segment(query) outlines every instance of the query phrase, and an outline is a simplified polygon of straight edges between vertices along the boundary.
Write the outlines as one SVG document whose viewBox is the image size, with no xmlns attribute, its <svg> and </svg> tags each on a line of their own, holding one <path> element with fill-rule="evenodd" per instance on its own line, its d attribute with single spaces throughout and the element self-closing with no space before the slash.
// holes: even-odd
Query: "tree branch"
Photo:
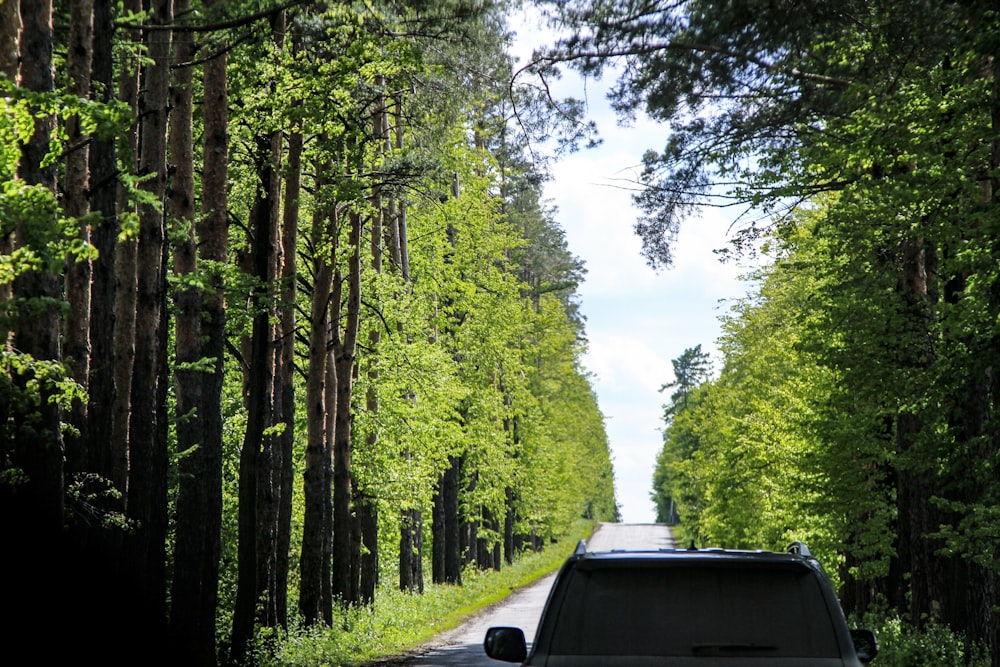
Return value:
<svg viewBox="0 0 1000 667">
<path fill-rule="evenodd" d="M 664 51 L 691 51 L 703 53 L 713 53 L 752 63 L 770 72 L 780 72 L 782 67 L 751 55 L 732 51 L 723 47 L 701 44 L 691 44 L 676 42 L 660 42 L 613 49 L 549 55 L 536 58 L 519 69 L 512 78 L 512 83 L 522 73 L 542 65 L 550 65 L 588 59 L 604 60 L 637 55 L 646 55 Z M 792 78 L 843 88 L 850 86 L 852 81 L 804 71 L 793 68 L 787 72 Z"/>
<path fill-rule="evenodd" d="M 164 25 L 146 24 L 137 25 L 126 22 L 116 22 L 114 26 L 133 29 L 139 28 L 145 31 L 168 31 L 184 33 L 193 32 L 211 32 L 246 26 L 263 19 L 268 19 L 286 10 L 299 6 L 314 4 L 317 0 L 290 0 L 287 3 L 249 15 L 213 24 L 198 25 L 179 23 L 173 23 Z"/>
</svg>

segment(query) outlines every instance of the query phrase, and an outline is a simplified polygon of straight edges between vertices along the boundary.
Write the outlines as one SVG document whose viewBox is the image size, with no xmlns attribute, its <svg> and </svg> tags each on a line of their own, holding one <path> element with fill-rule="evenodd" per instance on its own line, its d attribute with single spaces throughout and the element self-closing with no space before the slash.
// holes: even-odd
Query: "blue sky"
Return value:
<svg viewBox="0 0 1000 667">
<path fill-rule="evenodd" d="M 720 209 L 705 209 L 689 218 L 681 229 L 674 253 L 674 267 L 656 272 L 647 266 L 640 253 L 640 241 L 631 229 L 638 214 L 624 185 L 637 174 L 643 151 L 664 146 L 667 128 L 641 117 L 626 127 L 620 126 L 604 95 L 612 79 L 584 82 L 570 71 L 553 87 L 557 96 L 586 99 L 590 118 L 597 123 L 603 145 L 564 157 L 552 167 L 552 178 L 545 188 L 545 197 L 556 210 L 556 219 L 565 231 L 570 252 L 584 261 L 588 275 L 579 290 L 590 348 L 583 361 L 590 373 L 606 423 L 615 470 L 617 494 L 624 522 L 647 523 L 655 520 L 655 510 L 650 497 L 655 459 L 662 445 L 662 405 L 668 396 L 657 390 L 674 379 L 671 362 L 686 349 L 700 344 L 718 364 L 717 345 L 721 318 L 733 300 L 745 295 L 748 288 L 739 278 L 747 269 L 731 263 L 722 264 L 713 251 L 726 245 L 730 220 Z M 524 62 L 534 48 L 551 39 L 530 18 L 511 22 L 517 36 L 513 53 Z"/>
</svg>

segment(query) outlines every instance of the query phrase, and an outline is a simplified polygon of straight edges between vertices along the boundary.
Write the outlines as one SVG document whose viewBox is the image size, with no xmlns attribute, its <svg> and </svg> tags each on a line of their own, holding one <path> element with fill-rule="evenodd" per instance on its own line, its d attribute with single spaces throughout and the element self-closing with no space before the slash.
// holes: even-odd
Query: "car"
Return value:
<svg viewBox="0 0 1000 667">
<path fill-rule="evenodd" d="M 561 567 L 550 591 L 530 651 L 522 628 L 494 626 L 487 631 L 483 647 L 490 658 L 532 666 L 561 667 L 575 666 L 754 667 L 858 667 L 873 660 L 878 650 L 875 635 L 867 630 L 849 630 L 843 611 L 823 568 L 804 543 L 795 542 L 784 552 L 719 549 L 662 549 L 654 551 L 588 551 L 583 541 Z"/>
</svg>

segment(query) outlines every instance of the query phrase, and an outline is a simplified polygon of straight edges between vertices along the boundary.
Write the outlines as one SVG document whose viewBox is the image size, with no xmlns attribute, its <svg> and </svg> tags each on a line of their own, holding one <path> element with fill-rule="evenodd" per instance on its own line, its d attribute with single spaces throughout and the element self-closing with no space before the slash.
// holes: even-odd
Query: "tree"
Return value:
<svg viewBox="0 0 1000 667">
<path fill-rule="evenodd" d="M 677 389 L 670 395 L 670 403 L 664 406 L 665 443 L 657 458 L 657 464 L 654 470 L 654 487 L 651 495 L 657 510 L 657 521 L 672 524 L 677 523 L 678 513 L 677 503 L 671 492 L 672 487 L 680 484 L 673 481 L 669 470 L 672 463 L 688 459 L 696 449 L 696 445 L 671 443 L 674 439 L 683 442 L 681 427 L 675 433 L 671 428 L 673 419 L 691 408 L 693 396 L 698 388 L 709 380 L 711 369 L 709 354 L 702 352 L 700 344 L 692 348 L 685 349 L 681 356 L 673 360 L 674 380 L 662 386 L 660 392 L 673 387 Z"/>
<path fill-rule="evenodd" d="M 299 610 L 308 625 L 334 625 L 334 602 L 372 601 L 398 561 L 401 588 L 423 590 L 422 551 L 437 480 L 449 470 L 450 571 L 457 581 L 464 567 L 499 568 L 527 544 L 537 549 L 579 519 L 616 516 L 612 472 L 602 418 L 579 361 L 585 339 L 573 292 L 584 269 L 538 200 L 540 180 L 510 124 L 501 3 L 273 3 L 93 0 L 93 65 L 85 66 L 89 5 L 62 0 L 54 5 L 3 2 L 3 93 L 0 97 L 0 238 L 7 242 L 0 257 L 0 432 L 0 508 L 11 536 L 36 548 L 3 556 L 25 578 L 11 602 L 27 613 L 11 627 L 32 638 L 37 618 L 84 600 L 88 613 L 65 629 L 67 649 L 117 665 L 134 659 L 137 644 L 171 647 L 149 659 L 215 665 L 220 659 L 246 663 L 283 640 L 290 583 L 299 582 Z M 121 635 L 112 648 L 106 645 L 108 627 Z M 292 492 L 297 473 L 303 473 L 302 495 Z M 300 549 L 298 573 L 286 556 Z"/>
<path fill-rule="evenodd" d="M 688 408 L 688 402 L 693 391 L 700 385 L 708 380 L 711 372 L 710 356 L 702 352 L 700 344 L 692 348 L 685 349 L 681 356 L 671 362 L 674 370 L 674 380 L 662 386 L 660 392 L 673 388 L 677 388 L 670 396 L 670 404 L 664 407 L 664 419 L 669 423 L 670 417 Z"/>
<path fill-rule="evenodd" d="M 228 149 L 225 126 L 227 90 L 225 53 L 213 53 L 210 47 L 202 51 L 208 60 L 202 73 L 205 91 L 213 91 L 203 102 L 201 113 L 204 132 L 201 221 L 195 221 L 194 147 L 192 138 L 194 63 L 198 52 L 191 34 L 180 34 L 175 42 L 175 56 L 180 65 L 174 72 L 171 124 L 171 159 L 175 167 L 170 197 L 172 224 L 176 226 L 173 270 L 175 278 L 175 362 L 177 451 L 181 452 L 175 520 L 174 573 L 171 585 L 170 636 L 178 659 L 197 665 L 217 665 L 216 626 L 222 510 L 222 429 L 221 412 L 225 322 L 218 265 L 226 260 L 226 160 Z M 187 17 L 190 7 L 179 2 L 175 14 Z"/>
<path fill-rule="evenodd" d="M 85 388 L 89 385 L 90 361 L 91 272 L 91 257 L 72 258 L 66 270 L 65 287 L 66 299 L 71 306 L 66 322 L 63 347 L 65 355 L 71 361 L 73 378 Z M 88 169 L 89 148 L 85 143 L 81 117 L 77 116 L 67 121 L 67 142 L 79 147 L 67 152 L 65 168 L 65 197 L 64 210 L 67 216 L 81 219 L 79 239 L 84 248 L 91 244 L 90 223 L 83 220 L 90 207 L 85 195 L 90 181 Z M 93 0 L 85 0 L 72 4 L 67 68 L 69 77 L 68 92 L 82 99 L 90 98 L 94 8 Z M 78 471 L 83 468 L 86 457 L 86 402 L 80 401 L 73 406 L 72 422 L 80 434 L 68 440 L 70 465 Z"/>
<path fill-rule="evenodd" d="M 643 110 L 672 127 L 664 149 L 647 153 L 638 202 L 646 213 L 636 226 L 651 264 L 668 266 L 678 223 L 698 203 L 756 206 L 758 213 L 736 238 L 737 245 L 754 240 L 762 227 L 795 226 L 789 210 L 832 192 L 825 224 L 837 231 L 845 257 L 864 258 L 868 276 L 856 268 L 839 274 L 835 310 L 842 319 L 830 321 L 830 330 L 844 332 L 851 345 L 829 347 L 825 363 L 871 394 L 875 412 L 881 414 L 882 445 L 897 502 L 896 576 L 908 577 L 909 601 L 893 600 L 916 623 L 938 614 L 997 651 L 997 622 L 981 594 L 948 581 L 977 581 L 976 591 L 992 590 L 997 568 L 993 556 L 980 563 L 967 541 L 946 539 L 968 530 L 983 536 L 962 513 L 975 505 L 980 513 L 992 504 L 991 484 L 962 482 L 956 471 L 991 456 L 992 440 L 981 427 L 990 411 L 985 370 L 989 336 L 974 328 L 956 336 L 953 325 L 968 323 L 966 305 L 979 312 L 993 312 L 993 304 L 972 285 L 996 283 L 994 275 L 960 247 L 993 248 L 983 233 L 996 200 L 994 175 L 997 94 L 992 42 L 980 35 L 996 33 L 996 15 L 983 3 L 809 3 L 790 13 L 779 4 L 696 2 L 672 9 L 643 2 L 620 4 L 590 2 L 561 5 L 560 17 L 581 31 L 559 44 L 543 63 L 570 62 L 591 74 L 617 59 L 625 63 L 612 100 L 625 113 Z M 859 337 L 844 331 L 843 321 L 854 321 L 859 314 L 839 308 L 849 303 L 875 315 Z M 985 355 L 978 364 L 956 351 L 970 345 Z M 955 396 L 978 397 L 958 408 Z M 948 473 L 931 462 L 944 458 Z"/>
<path fill-rule="evenodd" d="M 274 330 L 271 321 L 276 285 L 280 203 L 280 164 L 282 156 L 282 135 L 277 128 L 254 128 L 255 132 L 251 138 L 256 179 L 255 194 L 249 212 L 246 263 L 253 284 L 248 301 L 252 327 L 246 359 L 246 407 L 248 418 L 240 458 L 239 574 L 236 607 L 233 620 L 232 660 L 239 664 L 245 660 L 258 615 L 258 605 L 263 597 L 262 625 L 273 626 L 274 583 L 270 577 L 274 564 L 273 560 L 275 476 L 278 464 L 273 447 L 275 373 Z M 284 17 L 274 17 L 271 26 L 271 35 L 276 41 L 283 38 Z"/>
</svg>

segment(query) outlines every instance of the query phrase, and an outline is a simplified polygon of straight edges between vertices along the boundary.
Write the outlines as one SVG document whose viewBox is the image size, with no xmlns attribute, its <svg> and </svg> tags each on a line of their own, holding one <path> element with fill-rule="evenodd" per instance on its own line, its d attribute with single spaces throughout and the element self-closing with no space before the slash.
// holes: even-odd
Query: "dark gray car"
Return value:
<svg viewBox="0 0 1000 667">
<path fill-rule="evenodd" d="M 523 632 L 518 628 L 498 627 L 488 630 L 484 647 L 490 658 L 546 667 L 580 666 L 759 667 L 765 666 L 828 667 L 860 667 L 873 659 L 878 648 L 873 633 L 862 630 L 849 631 L 842 609 L 821 566 L 802 543 L 794 543 L 786 553 L 713 549 L 589 552 L 583 543 L 559 571 L 543 612 L 533 646 L 528 650 Z"/>
</svg>

